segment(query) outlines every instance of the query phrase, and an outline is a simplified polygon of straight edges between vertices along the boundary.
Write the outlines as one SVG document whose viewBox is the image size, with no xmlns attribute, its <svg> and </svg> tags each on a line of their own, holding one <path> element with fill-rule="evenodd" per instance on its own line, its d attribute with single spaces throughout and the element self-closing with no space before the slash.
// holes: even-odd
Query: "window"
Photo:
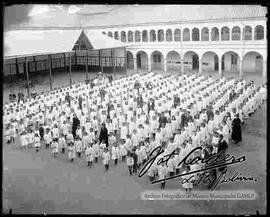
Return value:
<svg viewBox="0 0 270 217">
<path fill-rule="evenodd" d="M 112 32 L 108 32 L 108 36 L 110 37 L 114 37 L 112 35 Z"/>
<path fill-rule="evenodd" d="M 224 41 L 228 41 L 230 37 L 230 31 L 228 27 L 223 27 L 221 30 L 221 40 Z"/>
<path fill-rule="evenodd" d="M 263 40 L 264 38 L 264 27 L 260 25 L 258 26 L 256 26 L 255 31 L 255 35 L 254 39 L 257 40 Z"/>
<path fill-rule="evenodd" d="M 121 40 L 122 42 L 126 42 L 126 32 L 122 31 L 121 34 Z"/>
<path fill-rule="evenodd" d="M 213 29 L 212 27 L 211 34 L 211 40 L 214 41 L 218 41 L 219 39 L 219 32 L 218 28 L 214 27 Z"/>
<path fill-rule="evenodd" d="M 201 30 L 201 33 L 202 41 L 209 41 L 209 29 L 205 27 Z"/>
<path fill-rule="evenodd" d="M 159 42 L 163 42 L 164 40 L 164 31 L 162 30 L 158 30 L 158 40 Z"/>
<path fill-rule="evenodd" d="M 174 40 L 177 41 L 181 41 L 181 30 L 179 29 L 175 29 L 174 34 Z"/>
<path fill-rule="evenodd" d="M 148 39 L 147 30 L 143 30 L 142 35 L 143 39 L 141 40 L 144 42 L 148 42 Z"/>
<path fill-rule="evenodd" d="M 128 33 L 128 42 L 133 42 L 133 33 L 134 32 L 130 31 Z"/>
<path fill-rule="evenodd" d="M 241 36 L 240 30 L 241 32 L 240 27 L 236 26 L 234 28 L 233 26 L 232 33 L 232 40 L 240 40 L 240 34 Z"/>
<path fill-rule="evenodd" d="M 243 36 L 244 40 L 252 40 L 252 28 L 249 26 L 245 26 L 243 30 Z"/>
<path fill-rule="evenodd" d="M 140 42 L 141 38 L 140 33 L 141 32 L 137 31 L 135 33 L 135 42 Z"/>
<path fill-rule="evenodd" d="M 192 41 L 199 41 L 199 29 L 198 28 L 194 28 L 192 31 Z"/>
<path fill-rule="evenodd" d="M 151 42 L 155 42 L 156 40 L 156 35 L 155 30 L 151 30 L 150 33 L 150 40 Z"/>
<path fill-rule="evenodd" d="M 118 32 L 114 32 L 114 37 L 117 41 L 119 38 Z"/>
<path fill-rule="evenodd" d="M 185 28 L 183 32 L 183 41 L 190 41 L 190 30 L 186 28 Z"/>
<path fill-rule="evenodd" d="M 170 29 L 169 28 L 166 32 L 166 41 L 172 41 L 172 30 Z"/>
</svg>

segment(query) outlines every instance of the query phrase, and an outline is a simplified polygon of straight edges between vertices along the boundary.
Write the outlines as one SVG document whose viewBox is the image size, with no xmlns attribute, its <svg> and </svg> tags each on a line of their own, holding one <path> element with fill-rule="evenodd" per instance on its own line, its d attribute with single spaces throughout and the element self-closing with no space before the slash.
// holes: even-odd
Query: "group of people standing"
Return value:
<svg viewBox="0 0 270 217">
<path fill-rule="evenodd" d="M 19 134 L 22 147 L 36 147 L 37 152 L 43 143 L 45 148 L 51 147 L 54 156 L 58 156 L 60 152 L 64 154 L 68 150 L 68 158 L 73 162 L 75 158 L 84 158 L 87 166 L 91 167 L 101 159 L 107 171 L 112 159 L 117 166 L 119 158 L 126 162 L 129 174 L 135 173 L 150 159 L 152 151 L 161 145 L 163 152 L 156 159 L 153 165 L 147 172 L 150 180 L 161 179 L 180 173 L 186 173 L 205 166 L 197 164 L 195 166 L 179 165 L 182 159 L 193 149 L 200 146 L 204 148 L 196 154 L 205 157 L 226 150 L 231 144 L 231 139 L 236 143 L 242 141 L 241 125 L 266 99 L 266 85 L 256 88 L 254 84 L 245 81 L 227 80 L 223 78 L 216 80 L 203 75 L 182 75 L 178 77 L 170 76 L 166 77 L 152 73 L 141 75 L 137 74 L 110 82 L 105 82 L 91 88 L 90 84 L 81 83 L 42 95 L 37 96 L 35 100 L 31 100 L 18 104 L 12 104 L 4 108 L 4 116 L 5 132 L 8 142 L 13 143 L 15 137 Z M 176 153 L 165 163 L 157 164 L 158 160 L 172 152 Z M 182 186 L 187 189 L 191 189 L 192 185 L 191 181 Z M 165 182 L 162 182 L 161 187 L 165 189 Z M 105 90 L 101 95 L 101 89 Z"/>
</svg>

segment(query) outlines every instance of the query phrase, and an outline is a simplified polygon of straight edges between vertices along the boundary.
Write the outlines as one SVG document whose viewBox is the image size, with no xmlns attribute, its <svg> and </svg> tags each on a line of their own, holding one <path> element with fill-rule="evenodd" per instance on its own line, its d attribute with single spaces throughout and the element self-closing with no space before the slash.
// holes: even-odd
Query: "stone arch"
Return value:
<svg viewBox="0 0 270 217">
<path fill-rule="evenodd" d="M 198 53 L 197 53 L 193 51 L 187 51 L 186 53 L 185 51 L 184 58 L 184 71 L 189 71 L 198 72 L 199 68 L 199 57 Z"/>
<path fill-rule="evenodd" d="M 198 28 L 193 28 L 192 31 L 192 41 L 200 41 L 200 32 Z"/>
<path fill-rule="evenodd" d="M 241 30 L 239 26 L 234 26 L 232 29 L 232 36 L 231 40 L 241 40 Z"/>
<path fill-rule="evenodd" d="M 230 30 L 227 26 L 223 26 L 225 27 L 222 27 L 221 32 L 221 40 L 224 41 L 229 41 L 230 39 Z"/>
<path fill-rule="evenodd" d="M 127 52 L 127 68 L 130 69 L 134 69 L 134 58 L 132 52 L 128 51 Z"/>
<path fill-rule="evenodd" d="M 158 42 L 163 42 L 164 40 L 164 30 L 160 29 L 159 31 L 158 29 Z"/>
<path fill-rule="evenodd" d="M 181 30 L 177 28 L 177 29 L 174 30 L 174 41 L 181 41 Z"/>
<path fill-rule="evenodd" d="M 156 50 L 152 52 L 151 55 L 151 69 L 154 70 L 164 70 L 164 57 L 162 52 L 157 50 Z"/>
<path fill-rule="evenodd" d="M 133 42 L 133 32 L 132 31 L 128 31 L 128 42 Z"/>
<path fill-rule="evenodd" d="M 172 30 L 171 29 L 167 29 L 166 32 L 166 41 L 167 41 L 171 42 L 172 40 Z"/>
<path fill-rule="evenodd" d="M 202 72 L 218 72 L 219 67 L 218 63 L 219 65 L 219 58 L 217 54 L 213 51 L 205 51 L 207 52 L 203 53 L 201 58 L 202 64 Z"/>
<path fill-rule="evenodd" d="M 140 42 L 141 40 L 141 32 L 137 30 L 135 32 L 135 42 Z"/>
<path fill-rule="evenodd" d="M 229 76 L 238 76 L 240 71 L 240 56 L 237 52 L 233 51 L 228 51 L 224 53 L 223 52 L 222 59 L 221 63 L 222 61 L 221 69 L 224 75 Z"/>
<path fill-rule="evenodd" d="M 250 26 L 245 26 L 243 29 L 243 40 L 252 40 L 252 27 Z"/>
<path fill-rule="evenodd" d="M 209 29 L 206 27 L 204 27 L 201 31 L 201 41 L 209 41 Z"/>
<path fill-rule="evenodd" d="M 119 40 L 119 35 L 118 31 L 115 31 L 114 34 L 114 38 L 117 40 Z"/>
<path fill-rule="evenodd" d="M 243 57 L 243 63 L 242 61 L 243 69 L 243 73 L 244 77 L 250 77 L 257 76 L 262 77 L 263 71 L 263 64 L 264 58 L 262 54 L 260 52 L 256 51 L 248 51 Z"/>
<path fill-rule="evenodd" d="M 121 33 L 121 40 L 122 42 L 126 42 L 126 33 L 127 32 L 123 31 Z"/>
<path fill-rule="evenodd" d="M 155 42 L 156 40 L 156 31 L 155 30 L 151 30 L 150 33 L 150 42 Z"/>
<path fill-rule="evenodd" d="M 219 29 L 217 27 L 213 27 L 211 30 L 211 41 L 219 41 Z"/>
<path fill-rule="evenodd" d="M 183 31 L 183 41 L 190 41 L 190 30 L 187 28 L 186 27 Z"/>
<path fill-rule="evenodd" d="M 148 34 L 147 30 L 143 30 L 142 33 L 142 42 L 148 42 Z"/>
<path fill-rule="evenodd" d="M 260 25 L 259 25 L 255 27 L 254 34 L 254 39 L 257 40 L 264 40 L 264 27 Z"/>
<path fill-rule="evenodd" d="M 166 56 L 167 66 L 167 71 L 178 71 L 178 73 L 181 69 L 181 59 L 180 55 L 177 51 L 171 50 L 173 51 L 169 51 Z"/>
<path fill-rule="evenodd" d="M 148 68 L 148 55 L 145 51 L 141 50 L 137 52 L 136 55 L 137 63 L 137 67 L 138 69 L 142 69 L 147 70 Z"/>
</svg>

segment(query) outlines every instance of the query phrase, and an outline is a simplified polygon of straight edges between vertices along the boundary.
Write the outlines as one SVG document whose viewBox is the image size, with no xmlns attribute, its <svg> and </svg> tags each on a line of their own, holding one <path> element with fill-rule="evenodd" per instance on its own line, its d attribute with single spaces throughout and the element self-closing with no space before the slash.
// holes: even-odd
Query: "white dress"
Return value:
<svg viewBox="0 0 270 217">
<path fill-rule="evenodd" d="M 120 152 L 119 147 L 114 147 L 113 145 L 112 150 L 112 160 L 118 159 L 120 154 Z"/>
<path fill-rule="evenodd" d="M 109 164 L 110 157 L 110 153 L 108 152 L 105 153 L 105 151 L 102 156 L 103 158 L 103 164 L 105 165 Z"/>
</svg>

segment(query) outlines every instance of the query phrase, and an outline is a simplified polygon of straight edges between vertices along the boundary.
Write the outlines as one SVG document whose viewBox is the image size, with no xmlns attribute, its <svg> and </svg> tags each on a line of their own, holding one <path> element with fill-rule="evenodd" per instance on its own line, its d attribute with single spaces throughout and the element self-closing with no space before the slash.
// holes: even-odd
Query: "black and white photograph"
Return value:
<svg viewBox="0 0 270 217">
<path fill-rule="evenodd" d="M 260 4 L 128 4 L 72 4 L 3 4 L 2 134 L 2 214 L 38 214 L 42 215 L 59 214 L 122 214 L 225 215 L 267 215 L 267 205 L 267 74 L 267 7 Z"/>
</svg>

